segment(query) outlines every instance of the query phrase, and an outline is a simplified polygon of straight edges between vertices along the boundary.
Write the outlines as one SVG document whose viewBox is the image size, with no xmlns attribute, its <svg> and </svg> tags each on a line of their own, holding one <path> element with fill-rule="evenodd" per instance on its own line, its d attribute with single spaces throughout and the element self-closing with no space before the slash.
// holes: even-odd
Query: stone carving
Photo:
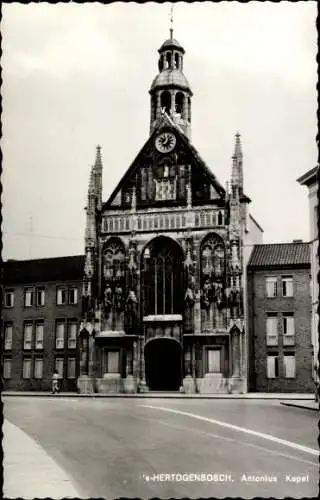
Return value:
<svg viewBox="0 0 320 500">
<path fill-rule="evenodd" d="M 201 303 L 203 307 L 208 311 L 213 300 L 213 293 L 212 284 L 211 284 L 209 279 L 206 279 L 203 286 L 201 296 Z"/>
<path fill-rule="evenodd" d="M 112 308 L 113 300 L 113 293 L 111 287 L 109 283 L 107 283 L 105 288 L 104 295 L 104 306 L 107 317 L 110 313 Z"/>
<path fill-rule="evenodd" d="M 124 303 L 123 290 L 121 286 L 119 285 L 118 284 L 115 288 L 115 294 L 114 298 L 115 304 L 115 308 L 117 312 L 121 312 L 122 311 L 124 307 Z"/>
<path fill-rule="evenodd" d="M 130 326 L 134 326 L 137 315 L 137 298 L 135 293 L 133 290 L 129 290 L 129 293 L 127 298 L 126 305 L 128 317 L 128 321 Z"/>
<path fill-rule="evenodd" d="M 186 291 L 184 299 L 187 307 L 190 308 L 192 308 L 193 307 L 195 302 L 194 297 L 194 295 L 192 290 L 189 286 Z"/>
</svg>

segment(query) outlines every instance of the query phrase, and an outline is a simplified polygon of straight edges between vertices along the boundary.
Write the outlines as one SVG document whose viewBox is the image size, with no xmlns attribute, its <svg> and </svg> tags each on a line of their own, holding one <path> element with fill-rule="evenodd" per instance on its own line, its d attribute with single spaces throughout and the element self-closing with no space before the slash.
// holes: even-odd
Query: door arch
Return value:
<svg viewBox="0 0 320 500">
<path fill-rule="evenodd" d="M 149 390 L 162 391 L 178 391 L 181 385 L 181 367 L 182 351 L 180 343 L 175 339 L 163 337 L 155 338 L 147 342 L 144 353 L 145 357 L 145 362 L 146 382 Z"/>
</svg>

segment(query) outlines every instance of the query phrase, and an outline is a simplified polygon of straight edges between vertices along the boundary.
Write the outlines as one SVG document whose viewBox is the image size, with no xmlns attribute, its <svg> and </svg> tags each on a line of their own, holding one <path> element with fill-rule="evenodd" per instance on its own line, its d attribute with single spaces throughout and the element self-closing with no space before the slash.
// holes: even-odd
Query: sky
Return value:
<svg viewBox="0 0 320 500">
<path fill-rule="evenodd" d="M 50 4 L 45 3 L 3 4 L 1 28 L 2 36 L 3 103 L 1 148 L 3 153 L 2 198 L 3 259 L 25 259 L 80 254 L 84 252 L 85 211 L 90 167 L 94 163 L 97 144 L 102 145 L 103 173 L 103 197 L 105 201 L 148 138 L 150 115 L 150 86 L 157 73 L 158 49 L 169 36 L 170 4 L 149 2 L 142 4 L 117 2 L 104 5 L 96 2 L 80 4 Z M 242 143 L 245 193 L 251 198 L 250 212 L 264 230 L 264 243 L 289 242 L 295 239 L 309 240 L 308 198 L 306 189 L 295 180 L 317 164 L 316 134 L 317 130 L 316 2 L 256 2 L 243 3 L 233 2 L 179 2 L 174 5 L 174 37 L 185 47 L 184 72 L 192 88 L 192 143 L 223 185 L 230 179 L 235 134 L 240 131 Z"/>
</svg>

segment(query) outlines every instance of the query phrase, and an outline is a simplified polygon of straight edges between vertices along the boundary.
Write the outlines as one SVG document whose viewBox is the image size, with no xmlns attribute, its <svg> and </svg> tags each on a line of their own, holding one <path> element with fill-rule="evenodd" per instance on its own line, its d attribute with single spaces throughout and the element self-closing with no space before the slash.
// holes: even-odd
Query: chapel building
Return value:
<svg viewBox="0 0 320 500">
<path fill-rule="evenodd" d="M 90 175 L 86 213 L 85 260 L 82 298 L 83 310 L 79 338 L 80 360 L 79 392 L 183 391 L 189 393 L 242 393 L 248 390 L 248 335 L 246 326 L 245 269 L 250 253 L 248 243 L 251 232 L 255 243 L 261 243 L 262 229 L 248 213 L 250 200 L 243 190 L 243 160 L 240 135 L 236 134 L 229 183 L 225 188 L 205 163 L 191 142 L 192 90 L 184 74 L 184 48 L 171 36 L 159 48 L 158 73 L 152 83 L 150 91 L 150 136 L 106 202 L 102 200 L 102 162 L 100 145 Z"/>
</svg>

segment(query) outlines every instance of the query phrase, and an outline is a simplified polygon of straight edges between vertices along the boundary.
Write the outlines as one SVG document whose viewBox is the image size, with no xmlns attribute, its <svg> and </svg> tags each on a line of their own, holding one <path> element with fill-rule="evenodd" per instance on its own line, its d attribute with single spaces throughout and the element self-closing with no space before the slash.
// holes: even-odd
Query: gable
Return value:
<svg viewBox="0 0 320 500">
<path fill-rule="evenodd" d="M 187 188 L 188 180 L 191 180 L 193 205 L 210 204 L 220 204 L 224 199 L 225 191 L 213 174 L 203 161 L 198 153 L 178 126 L 172 121 L 168 115 L 164 114 L 162 119 L 122 178 L 118 185 L 111 195 L 108 201 L 104 204 L 103 209 L 130 209 L 133 202 L 137 208 L 167 206 L 187 206 Z"/>
</svg>

